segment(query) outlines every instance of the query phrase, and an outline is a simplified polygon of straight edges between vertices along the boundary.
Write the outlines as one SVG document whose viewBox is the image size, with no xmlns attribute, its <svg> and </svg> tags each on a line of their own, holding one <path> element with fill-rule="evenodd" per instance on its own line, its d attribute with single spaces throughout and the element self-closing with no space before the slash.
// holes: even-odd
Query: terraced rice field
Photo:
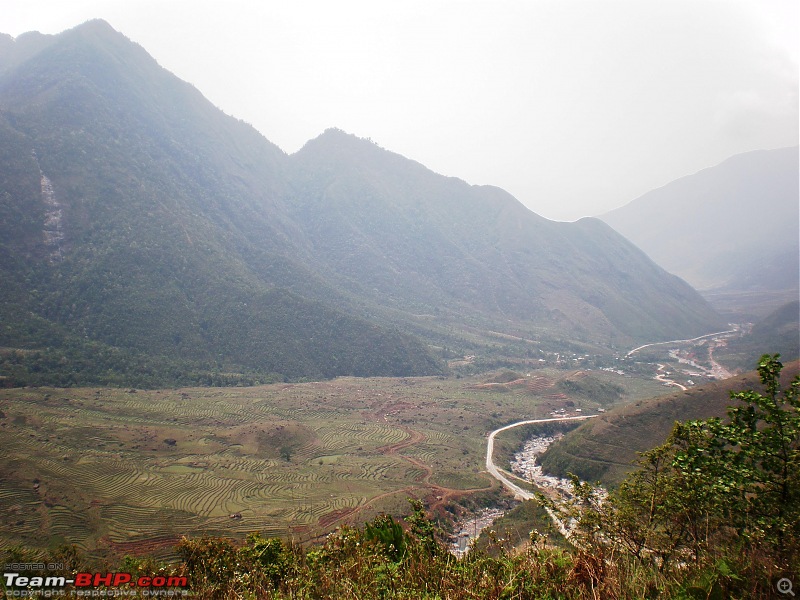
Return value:
<svg viewBox="0 0 800 600">
<path fill-rule="evenodd" d="M 483 472 L 485 432 L 511 420 L 544 416 L 554 405 L 530 393 L 549 391 L 559 374 L 549 372 L 509 392 L 477 387 L 481 379 L 345 379 L 303 384 L 281 384 L 250 388 L 214 388 L 144 391 L 112 389 L 17 389 L 0 391 L 0 548 L 19 543 L 33 547 L 71 543 L 92 552 L 168 551 L 182 535 L 208 534 L 240 537 L 252 531 L 311 540 L 341 524 L 370 518 L 383 507 L 399 505 L 409 495 L 442 502 L 492 485 Z"/>
</svg>

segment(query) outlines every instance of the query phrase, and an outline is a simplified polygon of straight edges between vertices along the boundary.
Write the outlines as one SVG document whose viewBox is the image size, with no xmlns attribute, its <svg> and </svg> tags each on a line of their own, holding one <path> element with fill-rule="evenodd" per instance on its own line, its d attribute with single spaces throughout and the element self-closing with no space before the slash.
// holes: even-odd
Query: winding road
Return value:
<svg viewBox="0 0 800 600">
<path fill-rule="evenodd" d="M 717 332 L 699 336 L 695 338 L 682 340 L 674 340 L 659 342 L 645 344 L 633 349 L 627 353 L 625 357 L 629 357 L 638 351 L 648 347 L 660 345 L 692 342 L 707 338 L 726 334 L 735 333 L 739 330 L 733 328 L 732 330 Z"/>
<path fill-rule="evenodd" d="M 499 433 L 515 427 L 532 424 L 576 420 L 584 420 L 596 417 L 598 415 L 580 415 L 582 416 L 548 418 L 542 419 L 526 420 L 513 423 L 492 431 L 489 435 L 487 440 L 486 469 L 493 477 L 499 481 L 520 500 L 528 500 L 534 498 L 534 494 L 522 488 L 514 483 L 496 467 L 493 461 L 493 453 L 495 436 Z"/>
<path fill-rule="evenodd" d="M 687 387 L 671 379 L 667 379 L 667 373 L 660 373 L 665 370 L 665 365 L 660 363 L 656 366 L 658 367 L 657 372 L 658 373 L 654 378 L 659 381 L 668 386 L 674 386 L 678 387 L 685 392 L 689 389 Z"/>
<path fill-rule="evenodd" d="M 452 489 L 440 486 L 429 481 L 433 471 L 431 467 L 414 458 L 400 454 L 401 450 L 426 440 L 424 435 L 405 426 L 401 426 L 409 436 L 403 441 L 383 447 L 381 451 L 388 455 L 395 455 L 422 470 L 416 483 L 397 490 L 390 491 L 371 498 L 359 506 L 335 511 L 319 519 L 317 524 L 327 529 L 366 508 L 378 500 L 399 493 L 409 493 L 413 490 L 424 486 L 439 496 L 434 504 L 442 504 L 454 496 L 467 494 L 490 488 Z M 486 469 L 493 477 L 513 493 L 517 499 L 525 500 L 534 498 L 534 494 L 516 485 L 494 465 L 492 460 L 495 436 L 503 431 L 520 426 L 540 423 L 590 419 L 599 415 L 580 415 L 582 416 L 546 418 L 515 422 L 490 432 L 487 443 Z M 564 535 L 568 534 L 552 513 L 551 516 Z M 323 533 L 311 539 L 321 539 Z"/>
</svg>

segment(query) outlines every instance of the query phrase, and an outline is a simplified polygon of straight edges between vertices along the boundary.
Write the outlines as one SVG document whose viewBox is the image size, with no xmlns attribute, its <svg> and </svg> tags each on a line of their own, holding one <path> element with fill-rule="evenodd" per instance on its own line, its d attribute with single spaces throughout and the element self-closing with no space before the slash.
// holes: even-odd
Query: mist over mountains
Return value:
<svg viewBox="0 0 800 600">
<path fill-rule="evenodd" d="M 798 146 L 778 149 L 754 151 L 734 156 L 720 164 L 685 177 L 652 191 L 620 208 L 600 217 L 641 248 L 660 265 L 683 278 L 698 289 L 712 291 L 784 291 L 786 300 L 796 299 L 800 288 L 800 165 Z"/>
<path fill-rule="evenodd" d="M 700 335 L 720 328 L 722 319 L 686 282 L 660 268 L 640 250 L 597 218 L 561 224 L 538 217 L 502 190 L 437 175 L 420 164 L 338 130 L 328 130 L 290 157 L 248 125 L 221 112 L 192 87 L 162 68 L 142 49 L 102 21 L 92 21 L 56 36 L 0 37 L 0 317 L 1 374 L 13 383 L 222 383 L 359 375 L 416 375 L 441 373 L 446 355 L 473 349 L 480 337 L 498 333 L 534 340 L 547 336 L 602 346 Z"/>
</svg>

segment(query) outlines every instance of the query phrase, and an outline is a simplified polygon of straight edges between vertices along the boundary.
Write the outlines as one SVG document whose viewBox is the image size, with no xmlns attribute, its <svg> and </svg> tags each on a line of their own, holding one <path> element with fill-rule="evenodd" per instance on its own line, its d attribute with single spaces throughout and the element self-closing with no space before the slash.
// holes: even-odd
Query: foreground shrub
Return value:
<svg viewBox="0 0 800 600">
<path fill-rule="evenodd" d="M 740 599 L 776 597 L 775 584 L 782 576 L 800 582 L 800 377 L 781 391 L 779 356 L 763 356 L 758 366 L 765 393 L 750 391 L 731 394 L 736 403 L 729 411 L 729 420 L 712 419 L 677 424 L 666 443 L 643 454 L 639 467 L 606 499 L 591 486 L 574 479 L 573 500 L 563 503 L 541 500 L 571 525 L 570 549 L 555 549 L 533 531 L 527 548 L 516 552 L 495 541 L 485 552 L 475 549 L 461 559 L 451 555 L 441 534 L 418 500 L 411 500 L 412 513 L 403 522 L 382 514 L 361 528 L 344 526 L 331 534 L 321 546 L 308 549 L 280 540 L 252 534 L 240 545 L 218 537 L 184 538 L 177 547 L 180 564 L 169 568 L 151 559 L 126 557 L 118 570 L 147 575 L 174 573 L 189 575 L 191 592 L 199 599 L 349 599 L 552 600 L 673 598 Z M 52 553 L 53 560 L 88 570 L 88 561 L 72 546 Z M 43 562 L 42 557 L 18 547 L 6 552 L 6 562 Z"/>
</svg>

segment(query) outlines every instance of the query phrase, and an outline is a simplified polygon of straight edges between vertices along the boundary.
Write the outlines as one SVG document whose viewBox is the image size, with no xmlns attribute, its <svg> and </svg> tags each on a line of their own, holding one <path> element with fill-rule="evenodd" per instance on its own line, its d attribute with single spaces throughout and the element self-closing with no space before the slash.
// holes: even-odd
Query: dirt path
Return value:
<svg viewBox="0 0 800 600">
<path fill-rule="evenodd" d="M 378 448 L 378 451 L 386 455 L 395 456 L 409 463 L 420 470 L 421 474 L 416 477 L 416 484 L 406 486 L 397 490 L 382 493 L 370 498 L 363 504 L 359 506 L 340 510 L 325 515 L 318 520 L 318 526 L 328 529 L 334 525 L 352 517 L 377 502 L 388 497 L 399 494 L 410 494 L 415 491 L 426 490 L 425 495 L 428 499 L 428 506 L 430 510 L 436 510 L 454 498 L 492 489 L 497 484 L 493 481 L 489 481 L 487 487 L 462 489 L 447 488 L 431 482 L 430 480 L 434 473 L 432 468 L 418 459 L 402 454 L 401 451 L 417 444 L 424 442 L 427 438 L 424 434 L 407 426 L 403 425 L 399 427 L 406 432 L 409 437 L 399 442 Z"/>
<path fill-rule="evenodd" d="M 682 391 L 687 391 L 687 387 L 673 380 L 666 377 L 666 373 L 661 373 L 665 368 L 665 364 L 658 364 L 657 374 L 655 377 L 655 379 L 666 385 L 679 387 Z"/>
</svg>

